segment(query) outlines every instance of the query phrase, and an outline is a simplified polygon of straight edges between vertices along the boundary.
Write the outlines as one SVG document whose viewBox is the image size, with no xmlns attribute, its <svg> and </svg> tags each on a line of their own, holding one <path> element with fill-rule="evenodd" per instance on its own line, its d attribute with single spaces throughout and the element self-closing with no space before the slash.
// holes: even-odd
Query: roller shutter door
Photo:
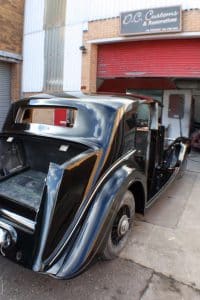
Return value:
<svg viewBox="0 0 200 300">
<path fill-rule="evenodd" d="M 6 63 L 0 62 L 0 129 L 1 131 L 7 113 L 10 105 L 11 94 L 10 89 L 11 91 L 11 71 L 10 64 Z"/>
<path fill-rule="evenodd" d="M 155 77 L 168 77 L 191 78 L 200 78 L 200 39 L 180 39 L 178 40 L 164 40 L 146 41 L 128 42 L 99 45 L 98 50 L 98 65 L 97 78 L 108 78 Z"/>
</svg>

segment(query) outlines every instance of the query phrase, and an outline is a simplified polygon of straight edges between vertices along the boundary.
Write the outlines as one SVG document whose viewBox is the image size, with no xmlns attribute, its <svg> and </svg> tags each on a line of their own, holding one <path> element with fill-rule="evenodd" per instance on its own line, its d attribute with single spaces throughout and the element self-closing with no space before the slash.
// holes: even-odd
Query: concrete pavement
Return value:
<svg viewBox="0 0 200 300">
<path fill-rule="evenodd" d="M 175 182 L 174 184 L 150 210 L 146 214 L 144 218 L 138 217 L 128 245 L 121 255 L 121 258 L 127 259 L 165 275 L 178 281 L 196 288 L 200 289 L 200 201 L 200 157 L 196 156 L 192 153 L 190 157 L 189 165 L 187 171 L 184 176 Z"/>
<path fill-rule="evenodd" d="M 65 299 L 70 300 L 154 300 L 200 300 L 200 291 L 188 286 L 175 281 L 175 280 L 157 273 L 150 269 L 146 268 L 127 260 L 119 259 L 109 262 L 99 262 L 92 266 L 89 270 L 73 280 L 67 281 L 59 281 L 46 276 L 34 273 L 19 266 L 1 257 L 0 262 L 1 273 L 0 274 L 0 299 L 3 300 L 61 300 Z"/>
</svg>

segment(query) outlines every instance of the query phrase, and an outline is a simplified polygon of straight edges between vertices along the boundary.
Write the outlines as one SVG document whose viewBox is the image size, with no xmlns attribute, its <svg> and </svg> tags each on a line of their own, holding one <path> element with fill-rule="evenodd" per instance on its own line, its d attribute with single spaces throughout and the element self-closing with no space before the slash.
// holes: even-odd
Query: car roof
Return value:
<svg viewBox="0 0 200 300">
<path fill-rule="evenodd" d="M 101 148 L 107 148 L 110 139 L 113 134 L 113 130 L 118 126 L 121 119 L 126 110 L 131 109 L 133 105 L 137 105 L 137 100 L 130 99 L 127 97 L 110 96 L 100 95 L 102 96 L 94 95 L 82 95 L 78 97 L 71 95 L 57 95 L 39 94 L 20 101 L 18 101 L 12 104 L 9 114 L 4 125 L 3 131 L 8 133 L 40 135 L 74 141 L 88 145 L 91 144 Z M 32 123 L 28 124 L 20 124 L 16 123 L 16 118 L 19 108 L 42 107 L 68 108 L 77 109 L 76 121 L 72 128 L 62 127 L 52 125 Z"/>
<path fill-rule="evenodd" d="M 48 95 L 50 94 L 41 94 L 35 95 L 12 104 L 9 114 L 4 125 L 3 131 L 8 133 L 25 134 L 32 134 L 70 140 L 85 144 L 91 144 L 100 147 L 106 148 L 115 128 L 117 128 L 125 112 L 131 110 L 133 106 L 138 105 L 138 100 L 142 100 L 142 102 L 150 101 L 144 97 L 140 96 L 116 95 L 90 95 L 79 93 L 73 94 L 69 94 L 63 93 L 65 94 Z M 28 107 L 43 107 L 70 108 L 79 110 L 73 128 L 62 127 L 36 123 L 27 125 L 15 123 L 16 117 L 19 108 L 25 108 Z"/>
<path fill-rule="evenodd" d="M 97 105 L 97 107 L 102 105 L 108 107 L 112 108 L 117 110 L 118 109 L 122 107 L 126 107 L 133 103 L 138 101 L 138 99 L 133 97 L 117 95 L 109 95 L 105 94 L 99 95 L 89 94 L 91 95 L 80 93 L 74 93 L 70 94 L 65 93 L 61 94 L 40 94 L 34 95 L 20 101 L 18 102 L 24 101 L 27 105 L 52 106 L 58 105 L 61 106 L 79 107 L 79 105 L 81 106 L 85 104 L 89 104 L 89 103 Z"/>
</svg>

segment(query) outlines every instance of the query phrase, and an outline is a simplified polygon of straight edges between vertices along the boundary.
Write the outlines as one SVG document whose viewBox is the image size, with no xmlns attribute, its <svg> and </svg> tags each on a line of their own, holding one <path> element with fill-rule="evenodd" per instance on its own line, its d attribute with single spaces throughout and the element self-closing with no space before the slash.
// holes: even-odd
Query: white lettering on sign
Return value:
<svg viewBox="0 0 200 300">
<path fill-rule="evenodd" d="M 181 6 L 173 6 L 169 7 L 153 8 L 135 11 L 123 12 L 121 14 L 121 27 L 120 31 L 122 35 L 140 34 L 144 34 L 152 32 L 154 33 L 165 32 L 177 32 L 182 30 L 182 24 L 181 19 L 182 15 Z"/>
<path fill-rule="evenodd" d="M 133 16 L 131 13 L 127 15 L 126 14 L 123 20 L 123 24 L 126 25 L 130 24 L 131 22 L 132 24 L 132 20 Z"/>
<path fill-rule="evenodd" d="M 142 11 L 139 11 L 135 13 L 130 13 L 124 16 L 123 21 L 122 20 L 123 25 L 127 25 L 133 23 L 138 23 L 140 22 L 146 24 L 146 22 L 149 22 L 153 20 L 168 18 L 167 21 L 171 20 L 172 22 L 176 22 L 177 20 L 177 18 L 172 18 L 178 16 L 178 12 L 176 11 L 168 12 L 166 13 L 162 12 L 158 14 L 154 14 L 154 10 L 152 9 L 151 9 L 147 11 L 145 15 L 142 14 Z M 153 22 L 150 23 L 153 24 Z M 172 17 L 171 19 L 169 18 Z M 156 22 L 155 23 L 156 25 Z"/>
<path fill-rule="evenodd" d="M 149 10 L 146 14 L 145 17 L 145 21 L 150 21 L 152 19 L 154 11 L 153 10 Z"/>
<path fill-rule="evenodd" d="M 126 15 L 123 20 L 123 24 L 126 25 L 133 23 L 137 23 L 142 22 L 142 13 L 140 12 L 135 13 L 137 14 L 133 14 L 131 13 Z"/>
<path fill-rule="evenodd" d="M 142 14 L 143 13 L 140 12 L 136 13 L 133 17 L 133 22 L 135 23 L 142 22 Z"/>
</svg>

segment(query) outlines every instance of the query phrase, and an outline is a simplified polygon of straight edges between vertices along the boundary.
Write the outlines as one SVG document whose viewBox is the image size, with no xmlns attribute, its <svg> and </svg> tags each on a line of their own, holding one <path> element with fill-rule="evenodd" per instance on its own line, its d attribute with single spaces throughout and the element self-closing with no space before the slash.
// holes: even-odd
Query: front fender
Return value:
<svg viewBox="0 0 200 300">
<path fill-rule="evenodd" d="M 126 165 L 124 165 L 115 171 L 98 192 L 93 200 L 78 236 L 74 242 L 70 252 L 62 257 L 48 272 L 59 278 L 71 278 L 77 275 L 85 269 L 98 251 L 101 246 L 106 234 L 109 230 L 112 223 L 113 213 L 117 208 L 121 197 L 127 189 L 129 184 L 143 175 Z"/>
</svg>

